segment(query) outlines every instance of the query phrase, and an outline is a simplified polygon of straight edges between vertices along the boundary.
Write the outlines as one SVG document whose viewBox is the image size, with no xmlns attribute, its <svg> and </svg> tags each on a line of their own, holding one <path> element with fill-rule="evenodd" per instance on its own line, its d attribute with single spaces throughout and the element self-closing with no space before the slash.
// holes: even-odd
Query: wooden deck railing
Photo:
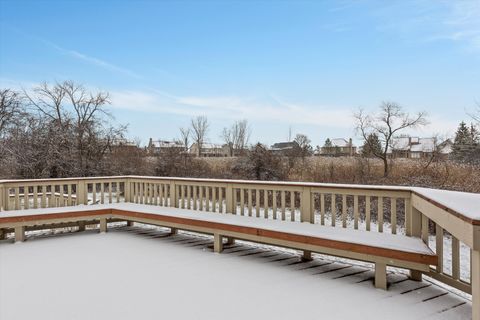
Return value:
<svg viewBox="0 0 480 320">
<path fill-rule="evenodd" d="M 337 228 L 350 228 L 382 233 L 386 232 L 422 238 L 439 257 L 439 264 L 426 275 L 464 292 L 472 294 L 474 319 L 480 318 L 480 221 L 456 212 L 454 203 L 445 205 L 413 188 L 358 185 L 348 185 L 290 182 L 277 182 L 133 176 L 28 180 L 0 180 L 0 210 L 25 210 L 33 208 L 58 207 L 118 202 L 127 202 L 183 208 L 192 210 L 254 216 L 260 219 L 276 219 L 297 222 L 317 223 Z M 476 205 L 480 209 L 480 201 Z M 418 274 L 412 277 L 422 277 Z"/>
</svg>

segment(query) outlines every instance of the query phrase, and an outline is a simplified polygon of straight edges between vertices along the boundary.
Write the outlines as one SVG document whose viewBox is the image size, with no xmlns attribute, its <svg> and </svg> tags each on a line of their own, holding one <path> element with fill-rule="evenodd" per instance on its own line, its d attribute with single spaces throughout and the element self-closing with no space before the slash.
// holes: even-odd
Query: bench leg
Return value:
<svg viewBox="0 0 480 320">
<path fill-rule="evenodd" d="M 176 228 L 170 228 L 170 235 L 177 235 L 178 233 L 178 229 Z"/>
<path fill-rule="evenodd" d="M 127 221 L 127 226 L 130 227 L 134 226 L 134 222 L 132 221 Z"/>
<path fill-rule="evenodd" d="M 25 241 L 25 227 L 21 226 L 17 226 L 16 228 L 15 226 L 15 242 L 21 242 Z"/>
<path fill-rule="evenodd" d="M 217 253 L 221 253 L 223 250 L 223 238 L 222 236 L 218 234 L 214 234 L 214 252 Z"/>
<path fill-rule="evenodd" d="M 225 244 L 227 245 L 231 245 L 235 244 L 235 239 L 232 237 L 226 237 L 227 240 Z"/>
<path fill-rule="evenodd" d="M 375 287 L 381 289 L 386 290 L 387 288 L 386 269 L 386 264 L 384 263 L 380 263 L 376 262 L 375 265 Z"/>
<path fill-rule="evenodd" d="M 308 250 L 304 250 L 303 253 L 302 257 L 301 258 L 302 261 L 311 261 L 313 260 L 312 256 L 312 252 Z"/>
<path fill-rule="evenodd" d="M 410 270 L 409 274 L 409 278 L 414 281 L 422 281 L 422 272 L 420 271 L 414 270 Z"/>
<path fill-rule="evenodd" d="M 78 231 L 81 232 L 85 231 L 85 223 L 83 222 L 79 222 L 78 227 Z"/>
<path fill-rule="evenodd" d="M 100 232 L 103 233 L 107 232 L 107 222 L 105 218 L 101 218 L 103 219 L 100 219 Z"/>
</svg>

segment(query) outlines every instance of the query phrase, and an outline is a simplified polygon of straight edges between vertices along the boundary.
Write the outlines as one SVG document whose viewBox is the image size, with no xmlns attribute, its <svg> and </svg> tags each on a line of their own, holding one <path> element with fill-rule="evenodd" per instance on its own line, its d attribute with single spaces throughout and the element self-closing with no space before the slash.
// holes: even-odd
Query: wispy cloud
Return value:
<svg viewBox="0 0 480 320">
<path fill-rule="evenodd" d="M 480 1 L 476 0 L 472 1 L 456 1 L 452 2 L 452 12 L 450 17 L 444 21 L 445 25 L 449 26 L 453 29 L 450 33 L 450 39 L 456 41 L 468 41 L 472 47 L 477 50 L 480 50 Z"/>
<path fill-rule="evenodd" d="M 253 122 L 263 122 L 280 126 L 293 125 L 302 131 L 303 126 L 311 126 L 327 128 L 328 130 L 337 129 L 346 134 L 353 134 L 353 123 L 352 112 L 357 106 L 325 105 L 310 105 L 290 102 L 277 95 L 271 95 L 264 97 L 218 96 L 180 96 L 152 88 L 147 88 L 143 90 L 110 90 L 112 104 L 111 109 L 121 109 L 153 115 L 175 115 L 185 117 L 190 117 L 198 115 L 206 115 L 215 122 L 236 120 L 245 118 Z M 459 121 L 435 115 L 429 116 L 430 123 L 425 127 L 413 130 L 408 130 L 408 134 L 421 136 L 438 135 L 442 137 L 451 137 L 454 133 Z M 0 77 L 0 87 L 6 87 L 20 90 L 24 88 L 28 89 L 39 84 L 38 83 L 14 80 Z M 413 109 L 423 109 L 419 106 Z"/>
<path fill-rule="evenodd" d="M 380 23 L 378 27 L 380 30 L 397 32 L 406 39 L 413 40 L 417 39 L 421 41 L 435 41 L 446 40 L 464 44 L 468 48 L 476 52 L 480 51 L 480 1 L 474 0 L 441 1 L 433 0 L 424 0 L 422 1 L 413 1 L 391 2 L 377 6 L 372 10 L 373 16 L 379 19 Z"/>
<path fill-rule="evenodd" d="M 152 113 L 166 113 L 186 116 L 205 115 L 213 118 L 232 119 L 245 118 L 254 121 L 267 121 L 277 123 L 282 123 L 302 125 L 313 125 L 342 128 L 351 128 L 351 122 L 343 120 L 351 118 L 351 108 L 347 107 L 318 105 L 314 106 L 288 103 L 277 97 L 260 98 L 256 97 L 221 96 L 177 96 L 162 92 L 144 91 L 115 91 L 111 92 L 113 108 L 127 109 Z"/>
<path fill-rule="evenodd" d="M 61 53 L 69 56 L 75 59 L 81 60 L 95 66 L 97 66 L 106 70 L 131 77 L 137 79 L 141 79 L 142 77 L 130 70 L 113 64 L 101 59 L 87 55 L 78 51 L 64 48 L 50 41 L 43 39 L 39 39 L 44 43 Z"/>
<path fill-rule="evenodd" d="M 252 122 L 261 122 L 283 126 L 294 125 L 301 133 L 304 126 L 324 128 L 330 132 L 343 132 L 346 136 L 354 133 L 354 126 L 353 111 L 357 108 L 353 106 L 309 105 L 288 102 L 278 96 L 274 95 L 267 98 L 230 96 L 177 96 L 162 92 L 157 93 L 152 91 L 120 91 L 111 93 L 112 99 L 112 107 L 154 114 L 167 114 L 188 117 L 199 115 L 206 115 L 214 122 L 222 121 L 226 122 L 241 119 L 247 119 Z M 424 137 L 437 135 L 442 138 L 447 137 L 452 137 L 459 121 L 438 116 L 429 117 L 430 123 L 425 127 L 409 130 L 403 133 Z"/>
</svg>

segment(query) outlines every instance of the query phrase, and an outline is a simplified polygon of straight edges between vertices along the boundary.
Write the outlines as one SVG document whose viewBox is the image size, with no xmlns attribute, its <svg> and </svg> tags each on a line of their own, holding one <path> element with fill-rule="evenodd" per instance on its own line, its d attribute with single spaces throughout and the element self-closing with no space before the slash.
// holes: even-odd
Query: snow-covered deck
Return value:
<svg viewBox="0 0 480 320">
<path fill-rule="evenodd" d="M 212 253 L 212 238 L 184 233 L 169 237 L 167 230 L 138 226 L 112 228 L 110 233 L 102 234 L 92 232 L 67 234 L 60 240 L 36 235 L 27 242 L 11 245 L 10 240 L 0 241 L 0 319 L 36 319 L 39 314 L 46 319 L 158 319 L 168 317 L 174 319 L 319 319 L 324 318 L 347 319 L 471 319 L 471 301 L 426 280 L 419 282 L 408 280 L 406 276 L 393 269 L 388 277 L 389 291 L 377 290 L 372 285 L 373 270 L 362 264 L 316 255 L 312 262 L 302 262 L 296 252 L 240 242 L 225 249 L 223 254 Z"/>
<path fill-rule="evenodd" d="M 230 226 L 234 226 L 260 229 L 270 231 L 275 231 L 293 235 L 316 237 L 329 240 L 363 245 L 378 248 L 430 255 L 434 255 L 427 245 L 423 243 L 421 239 L 412 237 L 383 233 L 376 233 L 360 230 L 333 228 L 317 224 L 295 223 L 286 221 L 276 220 L 259 219 L 255 217 L 243 216 L 205 212 L 200 213 L 197 211 L 168 207 L 161 207 L 142 204 L 128 203 L 118 203 L 114 204 L 84 205 L 71 207 L 47 208 L 13 211 L 2 213 L 0 221 L 5 218 L 20 218 L 25 219 L 29 217 L 39 217 L 37 220 L 48 219 L 48 216 L 73 212 L 77 213 L 106 210 L 118 210 L 117 213 L 127 212 L 144 213 L 168 217 L 172 217 L 205 222 L 210 222 Z"/>
<path fill-rule="evenodd" d="M 25 231 L 56 228 L 73 227 L 82 232 L 88 224 L 98 224 L 101 232 L 107 231 L 107 222 L 124 221 L 169 227 L 173 230 L 187 230 L 215 235 L 214 248 L 217 253 L 222 250 L 222 238 L 241 239 L 302 250 L 306 260 L 313 251 L 376 263 L 375 284 L 385 289 L 385 264 L 413 270 L 410 278 L 418 280 L 423 276 L 435 279 L 444 286 L 465 292 L 465 297 L 472 299 L 470 314 L 475 319 L 480 319 L 480 206 L 480 194 L 474 194 L 410 187 L 322 184 L 317 183 L 246 181 L 190 178 L 125 176 L 111 177 L 0 181 L 0 239 L 14 232 L 16 241 L 24 241 Z M 292 303 L 310 303 L 309 313 L 301 309 L 301 315 L 309 316 L 318 305 L 327 309 L 337 308 L 342 315 L 349 310 L 356 315 L 357 302 L 373 295 L 367 292 L 359 298 L 348 294 L 349 289 L 344 288 L 346 299 L 334 293 L 337 285 L 321 282 L 321 296 L 313 299 L 306 288 L 307 297 L 297 299 L 295 294 L 303 295 L 303 288 L 291 287 L 285 295 L 294 297 Z M 421 244 L 420 252 L 435 252 L 434 260 L 421 264 L 412 260 L 402 260 L 409 264 L 390 263 L 384 259 L 399 258 L 394 248 L 411 251 L 415 241 L 413 256 L 420 254 L 416 245 Z M 401 300 L 413 292 L 421 292 L 410 287 L 402 294 L 391 289 L 365 305 L 376 315 L 387 305 L 383 300 L 393 298 Z M 409 309 L 410 318 L 422 317 L 426 313 L 416 312 L 417 302 L 428 303 L 451 295 L 442 293 L 436 299 L 424 298 L 399 304 L 399 308 Z M 83 244 L 70 246 L 79 249 L 73 253 L 85 257 L 77 260 L 77 264 L 96 259 L 103 271 L 104 256 L 96 252 L 85 252 Z M 98 212 L 88 212 L 87 205 L 113 203 L 119 208 L 128 205 L 146 205 L 145 210 L 106 209 Z M 218 296 L 229 290 L 222 287 L 213 298 L 200 297 L 199 301 L 208 300 L 214 307 L 207 314 L 225 309 L 218 306 Z M 174 269 L 173 277 L 179 272 L 190 274 L 189 266 L 178 266 L 167 259 L 163 260 Z M 44 257 L 51 258 L 48 254 L 37 260 L 23 259 L 21 268 L 28 268 L 23 264 L 45 264 Z M 37 208 L 53 211 L 47 217 L 35 217 Z M 93 273 L 86 280 L 101 284 L 105 280 Z M 258 295 L 255 291 L 248 307 L 255 309 L 258 303 Z M 452 309 L 462 318 L 466 314 L 459 309 L 470 305 L 466 303 Z M 154 274 L 148 262 L 153 257 L 144 260 L 146 274 Z M 371 271 L 361 270 L 344 278 L 349 279 Z M 404 279 L 400 282 L 390 279 L 393 289 L 399 284 L 411 282 Z M 324 233 L 325 238 L 314 239 L 308 234 Z M 228 271 L 231 276 L 238 276 L 233 263 Z M 220 275 L 225 271 L 217 271 L 216 262 L 212 262 L 212 270 Z M 331 274 L 350 269 L 347 267 L 321 274 Z M 277 307 L 282 315 L 289 315 L 283 306 Z M 102 247 L 88 241 L 86 245 L 90 248 Z M 151 211 L 164 210 L 168 215 L 163 216 Z M 374 248 L 376 260 L 367 257 Z M 372 280 L 360 282 L 365 286 L 372 286 Z M 182 307 L 192 299 L 186 294 Z M 244 305 L 228 304 L 229 310 Z M 279 292 L 274 290 L 266 295 L 279 296 Z M 125 269 L 125 275 L 131 282 L 132 276 Z M 134 271 L 135 276 L 143 272 L 142 268 Z M 299 222 L 308 226 L 298 230 Z M 294 275 L 285 274 L 285 279 L 291 279 Z M 250 224 L 250 219 L 254 225 L 247 228 L 244 223 Z M 119 247 L 132 248 L 120 242 Z M 214 259 L 221 261 L 225 259 L 214 255 Z M 448 308 L 441 315 L 453 312 Z M 195 221 L 200 215 L 205 221 Z M 233 227 L 229 222 L 242 224 Z M 136 259 L 123 252 L 128 259 Z M 59 209 L 58 217 L 52 213 Z M 188 264 L 197 261 L 186 259 Z M 394 305 L 388 309 L 398 310 Z M 153 256 L 159 253 L 153 249 Z M 114 277 L 118 271 L 111 271 Z M 137 250 L 144 252 L 140 245 Z M 59 260 L 60 267 L 65 261 Z M 343 304 L 335 302 L 342 299 Z M 65 249 L 62 243 L 59 248 Z"/>
</svg>

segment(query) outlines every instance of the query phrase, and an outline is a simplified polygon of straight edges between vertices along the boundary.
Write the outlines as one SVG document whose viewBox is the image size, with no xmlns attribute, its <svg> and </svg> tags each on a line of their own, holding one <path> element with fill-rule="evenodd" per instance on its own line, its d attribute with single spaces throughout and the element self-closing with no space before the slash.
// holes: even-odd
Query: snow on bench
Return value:
<svg viewBox="0 0 480 320">
<path fill-rule="evenodd" d="M 214 235 L 214 248 L 216 252 L 221 252 L 223 248 L 223 237 L 228 237 L 304 250 L 308 258 L 311 251 L 375 263 L 375 270 L 376 287 L 386 288 L 386 265 L 408 268 L 413 270 L 428 271 L 430 265 L 437 265 L 437 257 L 421 239 L 407 236 L 331 227 L 315 224 L 264 219 L 253 217 L 197 211 L 184 209 L 129 203 L 111 204 L 37 209 L 3 212 L 0 216 L 0 228 L 16 228 L 15 232 L 24 232 L 26 226 L 47 224 L 51 222 L 91 220 L 100 220 L 101 230 L 106 231 L 106 225 L 107 219 L 117 219 L 157 225 L 193 231 L 209 233 Z"/>
<path fill-rule="evenodd" d="M 471 193 L 436 189 L 412 187 L 412 192 L 418 195 L 457 216 L 461 216 L 473 224 L 480 224 L 480 193 Z"/>
</svg>

